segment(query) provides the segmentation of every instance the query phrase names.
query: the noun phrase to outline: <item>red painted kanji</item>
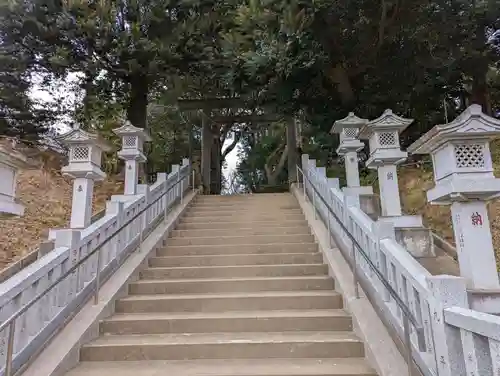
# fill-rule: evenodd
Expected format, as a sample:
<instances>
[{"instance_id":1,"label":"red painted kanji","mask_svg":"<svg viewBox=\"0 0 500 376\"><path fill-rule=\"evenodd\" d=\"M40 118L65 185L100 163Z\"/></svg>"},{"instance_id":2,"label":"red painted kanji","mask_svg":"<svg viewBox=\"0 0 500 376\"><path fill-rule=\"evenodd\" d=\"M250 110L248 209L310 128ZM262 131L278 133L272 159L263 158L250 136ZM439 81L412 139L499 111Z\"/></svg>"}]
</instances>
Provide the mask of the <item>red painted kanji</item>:
<instances>
[{"instance_id":1,"label":"red painted kanji","mask_svg":"<svg viewBox=\"0 0 500 376\"><path fill-rule=\"evenodd\" d=\"M482 217L478 212L474 212L471 217L471 221L473 226L477 226L479 225L481 226L483 224Z\"/></svg>"}]
</instances>

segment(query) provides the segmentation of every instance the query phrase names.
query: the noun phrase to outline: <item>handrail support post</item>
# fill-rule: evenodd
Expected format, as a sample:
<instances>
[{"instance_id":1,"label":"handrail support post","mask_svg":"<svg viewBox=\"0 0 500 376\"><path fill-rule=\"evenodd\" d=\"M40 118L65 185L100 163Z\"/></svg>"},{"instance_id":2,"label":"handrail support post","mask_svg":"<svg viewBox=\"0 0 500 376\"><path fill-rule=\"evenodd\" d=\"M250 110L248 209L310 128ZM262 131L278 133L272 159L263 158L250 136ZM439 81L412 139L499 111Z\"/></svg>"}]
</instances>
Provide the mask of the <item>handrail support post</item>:
<instances>
[{"instance_id":1,"label":"handrail support post","mask_svg":"<svg viewBox=\"0 0 500 376\"><path fill-rule=\"evenodd\" d=\"M13 358L14 348L15 328L15 324L16 320L14 320L9 324L8 339L6 358L5 375L6 376L12 376L12 372L13 366L12 362Z\"/></svg>"}]
</instances>

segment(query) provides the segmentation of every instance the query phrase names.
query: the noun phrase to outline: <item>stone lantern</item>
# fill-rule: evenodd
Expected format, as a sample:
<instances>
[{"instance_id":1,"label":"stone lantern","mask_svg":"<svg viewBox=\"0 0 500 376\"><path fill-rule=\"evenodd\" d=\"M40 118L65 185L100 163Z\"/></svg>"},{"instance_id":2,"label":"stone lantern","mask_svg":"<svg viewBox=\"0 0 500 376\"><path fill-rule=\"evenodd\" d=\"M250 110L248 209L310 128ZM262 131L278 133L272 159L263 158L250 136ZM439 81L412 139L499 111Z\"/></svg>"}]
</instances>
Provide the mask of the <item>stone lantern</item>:
<instances>
[{"instance_id":1,"label":"stone lantern","mask_svg":"<svg viewBox=\"0 0 500 376\"><path fill-rule=\"evenodd\" d=\"M360 130L359 138L369 140L370 152L369 158L366 162L366 166L371 169L377 169L380 189L381 211L381 220L386 218L393 222L396 228L418 228L423 227L422 216L403 216L401 206L399 191L397 171L397 165L405 161L408 154L400 149L399 137L400 133L408 127L413 121L413 119L407 119L396 115L388 108L380 117L371 121Z\"/></svg>"},{"instance_id":2,"label":"stone lantern","mask_svg":"<svg viewBox=\"0 0 500 376\"><path fill-rule=\"evenodd\" d=\"M461 275L467 279L471 288L480 289L500 289L499 277L496 268L495 257L487 209L487 201L500 195L500 180L494 177L489 143L491 139L500 135L500 121L484 114L479 105L471 105L455 120L447 124L437 125L410 146L408 150L415 154L431 154L433 162L435 186L426 193L429 203L441 205L450 205ZM480 301L485 302L485 296Z\"/></svg>"},{"instance_id":3,"label":"stone lantern","mask_svg":"<svg viewBox=\"0 0 500 376\"><path fill-rule=\"evenodd\" d=\"M395 239L416 258L435 256L434 244L431 231L423 226L422 215L402 215L397 170L397 165L405 161L409 153L400 150L399 136L413 121L413 119L406 119L395 114L388 108L380 117L371 121L362 128L359 135L360 139L368 139L370 146L370 155L365 165L371 169L377 169L380 192L381 215L377 220L393 223L395 230Z\"/></svg>"},{"instance_id":4,"label":"stone lantern","mask_svg":"<svg viewBox=\"0 0 500 376\"><path fill-rule=\"evenodd\" d=\"M11 147L0 145L0 214L2 217L15 215L20 216L24 214L24 206L17 202L16 199L17 174L19 169L29 167L29 165L25 156Z\"/></svg>"},{"instance_id":5,"label":"stone lantern","mask_svg":"<svg viewBox=\"0 0 500 376\"><path fill-rule=\"evenodd\" d=\"M335 133L339 134L340 144L336 151L339 156L343 156L345 161L345 165L347 185L343 190L350 193L356 197L373 195L373 188L369 186L360 187L360 182L358 160L358 152L364 148L364 144L358 139L359 130L368 123L368 120L357 117L353 112L350 112L347 117L336 121L331 129L331 133Z\"/></svg>"},{"instance_id":6,"label":"stone lantern","mask_svg":"<svg viewBox=\"0 0 500 376\"><path fill-rule=\"evenodd\" d=\"M57 138L69 148L69 164L61 169L64 176L69 176L74 179L71 218L70 228L84 228L90 225L92 213L92 205L94 182L103 180L107 175L101 170L102 151L106 152L111 150L110 145L104 140L96 134L84 131L77 124L71 131Z\"/></svg>"},{"instance_id":7,"label":"stone lantern","mask_svg":"<svg viewBox=\"0 0 500 376\"><path fill-rule=\"evenodd\" d=\"M124 195L133 195L137 194L137 188L139 173L139 163L144 163L147 159L143 152L143 146L144 142L150 142L151 138L148 133L141 128L135 127L131 122L127 121L122 127L113 130L115 134L116 134L122 138L122 149L118 152L118 156L125 161L125 180Z\"/></svg>"}]
</instances>

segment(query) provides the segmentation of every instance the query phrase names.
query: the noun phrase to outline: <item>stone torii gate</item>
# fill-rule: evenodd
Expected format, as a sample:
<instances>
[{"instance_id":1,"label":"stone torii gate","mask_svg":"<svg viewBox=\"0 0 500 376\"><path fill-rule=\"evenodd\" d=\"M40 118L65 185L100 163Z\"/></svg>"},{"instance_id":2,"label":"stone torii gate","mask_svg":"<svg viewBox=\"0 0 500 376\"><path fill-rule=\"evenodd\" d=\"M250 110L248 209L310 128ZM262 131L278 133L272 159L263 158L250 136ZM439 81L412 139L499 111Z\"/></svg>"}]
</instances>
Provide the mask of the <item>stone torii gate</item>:
<instances>
[{"instance_id":1,"label":"stone torii gate","mask_svg":"<svg viewBox=\"0 0 500 376\"><path fill-rule=\"evenodd\" d=\"M212 166L212 150L214 134L208 121L208 116L202 116L201 159L201 178L204 194L211 194L213 190L211 188L211 173L214 168L219 168L219 166ZM207 98L205 99L179 99L178 103L180 110L202 110L204 115L206 111L210 111L214 109L223 109L244 108L245 104L242 98ZM267 114L241 114L239 115L217 115L209 119L216 124L226 124L243 123L255 125L258 124L266 124L281 120L283 117L277 115ZM296 168L298 157L296 146L297 133L295 123L290 120L287 125L287 144L294 146L288 148L288 161L289 181L291 183L296 181Z\"/></svg>"}]
</instances>

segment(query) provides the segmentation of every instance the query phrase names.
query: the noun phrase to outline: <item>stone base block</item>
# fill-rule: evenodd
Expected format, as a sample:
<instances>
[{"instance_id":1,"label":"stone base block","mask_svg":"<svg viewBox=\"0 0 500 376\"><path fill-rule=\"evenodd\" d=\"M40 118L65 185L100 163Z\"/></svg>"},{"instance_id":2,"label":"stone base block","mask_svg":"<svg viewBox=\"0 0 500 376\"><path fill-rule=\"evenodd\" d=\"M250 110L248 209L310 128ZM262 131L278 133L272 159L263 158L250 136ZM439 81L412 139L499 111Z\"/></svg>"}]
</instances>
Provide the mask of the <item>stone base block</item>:
<instances>
[{"instance_id":1,"label":"stone base block","mask_svg":"<svg viewBox=\"0 0 500 376\"><path fill-rule=\"evenodd\" d=\"M373 195L373 187L369 186L361 186L357 187L346 187L342 188L342 191L350 195Z\"/></svg>"},{"instance_id":2,"label":"stone base block","mask_svg":"<svg viewBox=\"0 0 500 376\"><path fill-rule=\"evenodd\" d=\"M416 258L429 257L434 257L436 256L434 247L434 243L432 234L430 230L422 227L423 228L396 228L395 231L396 241L406 249Z\"/></svg>"},{"instance_id":3,"label":"stone base block","mask_svg":"<svg viewBox=\"0 0 500 376\"><path fill-rule=\"evenodd\" d=\"M373 220L376 221L380 216L381 211L380 206L380 204L378 200L378 197L373 195L360 195L359 197L360 205L360 209Z\"/></svg>"},{"instance_id":4,"label":"stone base block","mask_svg":"<svg viewBox=\"0 0 500 376\"><path fill-rule=\"evenodd\" d=\"M400 228L404 229L413 228L421 229L424 228L422 218L422 216L418 215L401 215L403 216L385 217L379 217L378 221L389 221L393 223L395 228Z\"/></svg>"},{"instance_id":5,"label":"stone base block","mask_svg":"<svg viewBox=\"0 0 500 376\"><path fill-rule=\"evenodd\" d=\"M496 315L500 315L500 288L496 289L468 289L468 296L470 307L471 309L487 313Z\"/></svg>"},{"instance_id":6,"label":"stone base block","mask_svg":"<svg viewBox=\"0 0 500 376\"><path fill-rule=\"evenodd\" d=\"M24 206L9 198L5 199L5 200L0 197L0 217L5 218L13 216L22 216L24 213ZM2 196L1 193L0 196Z\"/></svg>"}]
</instances>

